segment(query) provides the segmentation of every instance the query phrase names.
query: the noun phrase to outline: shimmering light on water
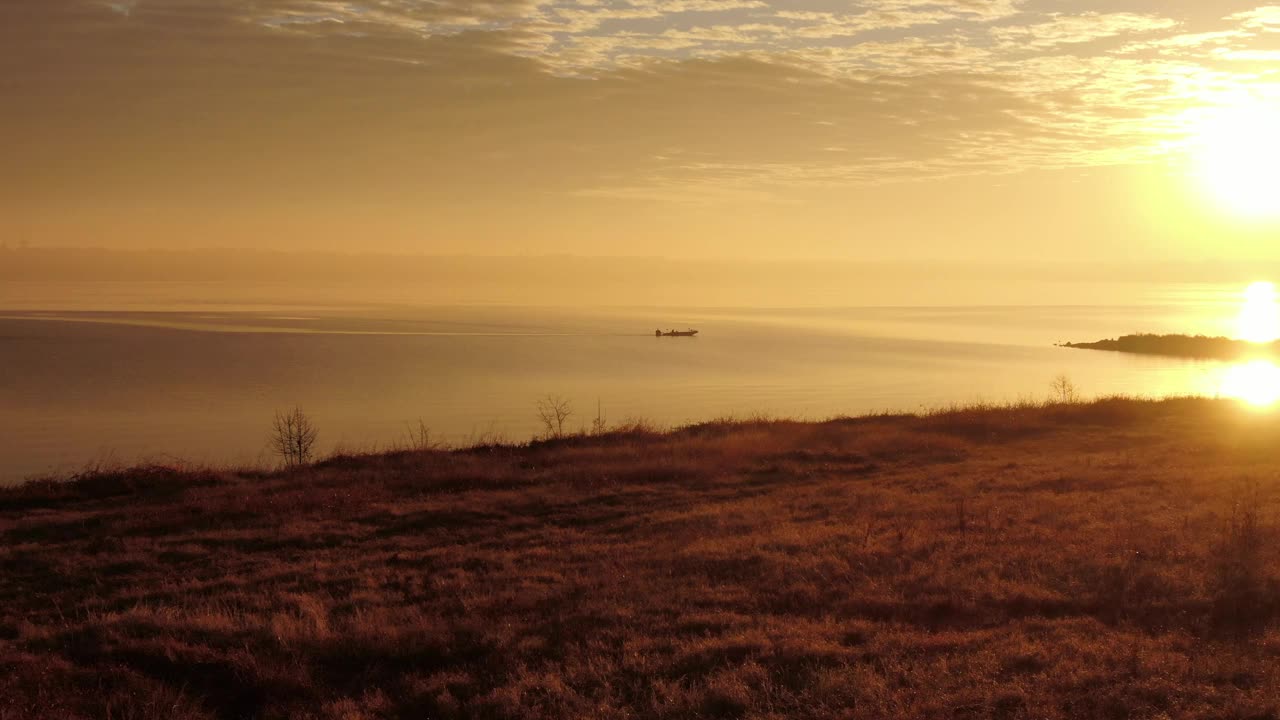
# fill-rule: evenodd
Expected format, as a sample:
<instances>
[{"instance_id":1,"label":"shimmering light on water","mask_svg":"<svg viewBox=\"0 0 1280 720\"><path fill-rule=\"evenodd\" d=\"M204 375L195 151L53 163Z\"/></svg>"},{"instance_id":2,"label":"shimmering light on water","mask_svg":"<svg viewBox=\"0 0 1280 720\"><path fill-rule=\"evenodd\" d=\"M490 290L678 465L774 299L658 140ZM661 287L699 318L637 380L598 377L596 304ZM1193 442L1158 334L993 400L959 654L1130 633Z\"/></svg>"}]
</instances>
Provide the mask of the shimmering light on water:
<instances>
[{"instance_id":1,"label":"shimmering light on water","mask_svg":"<svg viewBox=\"0 0 1280 720\"><path fill-rule=\"evenodd\" d=\"M1237 398L1257 407L1270 407L1280 400L1280 369L1272 362L1264 360L1253 361L1229 367L1223 374L1220 390L1222 396Z\"/></svg>"},{"instance_id":2,"label":"shimmering light on water","mask_svg":"<svg viewBox=\"0 0 1280 720\"><path fill-rule=\"evenodd\" d=\"M1277 302L1276 288L1271 282L1255 282L1246 289L1237 322L1237 332L1240 339L1256 343L1270 343L1280 338L1280 306Z\"/></svg>"}]
</instances>

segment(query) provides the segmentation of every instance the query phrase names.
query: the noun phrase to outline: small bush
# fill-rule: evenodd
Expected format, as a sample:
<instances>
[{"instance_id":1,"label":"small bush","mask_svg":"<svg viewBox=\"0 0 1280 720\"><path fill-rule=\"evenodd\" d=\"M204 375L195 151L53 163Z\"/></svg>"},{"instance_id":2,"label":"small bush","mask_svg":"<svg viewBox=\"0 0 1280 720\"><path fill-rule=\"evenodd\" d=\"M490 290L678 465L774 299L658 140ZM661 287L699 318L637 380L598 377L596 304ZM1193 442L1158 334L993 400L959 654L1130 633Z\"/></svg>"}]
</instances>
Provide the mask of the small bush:
<instances>
[{"instance_id":1,"label":"small bush","mask_svg":"<svg viewBox=\"0 0 1280 720\"><path fill-rule=\"evenodd\" d=\"M407 426L405 434L405 446L408 450L417 451L424 451L435 450L441 448L441 443L432 439L430 428L420 418L416 423Z\"/></svg>"},{"instance_id":2,"label":"small bush","mask_svg":"<svg viewBox=\"0 0 1280 720\"><path fill-rule=\"evenodd\" d=\"M310 462L314 455L314 448L318 434L318 430L311 419L299 408L295 407L292 411L285 413L277 412L274 419L271 438L271 446L274 452L281 457L287 466L292 467L304 465Z\"/></svg>"},{"instance_id":3,"label":"small bush","mask_svg":"<svg viewBox=\"0 0 1280 720\"><path fill-rule=\"evenodd\" d=\"M1050 383L1050 397L1051 401L1063 404L1072 404L1080 401L1080 397L1077 388L1068 375L1064 374L1058 374Z\"/></svg>"},{"instance_id":4,"label":"small bush","mask_svg":"<svg viewBox=\"0 0 1280 720\"><path fill-rule=\"evenodd\" d=\"M536 402L537 414L544 426L547 437L562 438L565 434L565 424L573 412L570 401L558 395L549 395Z\"/></svg>"}]
</instances>

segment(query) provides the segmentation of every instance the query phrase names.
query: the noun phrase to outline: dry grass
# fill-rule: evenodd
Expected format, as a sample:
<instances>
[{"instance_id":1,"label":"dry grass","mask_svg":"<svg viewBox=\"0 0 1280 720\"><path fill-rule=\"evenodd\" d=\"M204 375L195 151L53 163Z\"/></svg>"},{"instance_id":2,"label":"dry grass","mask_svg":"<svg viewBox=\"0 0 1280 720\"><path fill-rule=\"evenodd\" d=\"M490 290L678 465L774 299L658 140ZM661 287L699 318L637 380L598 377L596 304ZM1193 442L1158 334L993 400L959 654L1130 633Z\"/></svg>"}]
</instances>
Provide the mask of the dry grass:
<instances>
[{"instance_id":1,"label":"dry grass","mask_svg":"<svg viewBox=\"0 0 1280 720\"><path fill-rule=\"evenodd\" d=\"M1221 401L1113 399L1089 404L979 408L808 423L781 421L713 422L662 434L638 422L620 432L514 446L337 457L311 467L272 473L219 473L143 468L0 491L0 718L1053 718L1276 718L1280 700L1275 502L1280 474L1280 421Z\"/></svg>"}]
</instances>

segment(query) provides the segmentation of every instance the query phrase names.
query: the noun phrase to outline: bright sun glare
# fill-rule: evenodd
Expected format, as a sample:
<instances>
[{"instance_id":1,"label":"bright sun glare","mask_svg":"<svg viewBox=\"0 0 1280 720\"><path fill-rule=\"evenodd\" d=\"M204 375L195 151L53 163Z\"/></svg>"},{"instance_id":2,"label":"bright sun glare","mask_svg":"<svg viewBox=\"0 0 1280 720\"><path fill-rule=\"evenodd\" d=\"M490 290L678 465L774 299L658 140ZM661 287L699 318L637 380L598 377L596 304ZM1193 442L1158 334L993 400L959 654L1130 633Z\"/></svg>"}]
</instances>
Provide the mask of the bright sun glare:
<instances>
[{"instance_id":1,"label":"bright sun glare","mask_svg":"<svg viewBox=\"0 0 1280 720\"><path fill-rule=\"evenodd\" d=\"M1232 366L1221 376L1220 393L1225 396L1237 398L1257 407L1268 407L1280 402L1280 368L1268 360L1260 359ZM1241 339L1255 343L1270 343L1280 338L1280 306L1275 285L1269 282L1254 282L1245 289L1243 301L1237 319L1237 336Z\"/></svg>"},{"instance_id":2,"label":"bright sun glare","mask_svg":"<svg viewBox=\"0 0 1280 720\"><path fill-rule=\"evenodd\" d=\"M1270 407L1280 400L1280 369L1267 360L1258 360L1230 367L1222 377L1220 392L1224 396L1239 399L1258 407Z\"/></svg>"},{"instance_id":3,"label":"bright sun glare","mask_svg":"<svg viewBox=\"0 0 1280 720\"><path fill-rule=\"evenodd\" d=\"M1225 207L1235 213L1248 217L1266 219L1280 218L1280 104L1249 100L1205 113L1197 122L1195 145L1198 175L1208 191Z\"/></svg>"},{"instance_id":4,"label":"bright sun glare","mask_svg":"<svg viewBox=\"0 0 1280 720\"><path fill-rule=\"evenodd\" d=\"M1240 339L1255 343L1265 343L1272 342L1280 338L1280 305L1277 301L1277 289L1271 282L1254 282L1245 291L1244 300L1237 319L1237 334Z\"/></svg>"}]
</instances>

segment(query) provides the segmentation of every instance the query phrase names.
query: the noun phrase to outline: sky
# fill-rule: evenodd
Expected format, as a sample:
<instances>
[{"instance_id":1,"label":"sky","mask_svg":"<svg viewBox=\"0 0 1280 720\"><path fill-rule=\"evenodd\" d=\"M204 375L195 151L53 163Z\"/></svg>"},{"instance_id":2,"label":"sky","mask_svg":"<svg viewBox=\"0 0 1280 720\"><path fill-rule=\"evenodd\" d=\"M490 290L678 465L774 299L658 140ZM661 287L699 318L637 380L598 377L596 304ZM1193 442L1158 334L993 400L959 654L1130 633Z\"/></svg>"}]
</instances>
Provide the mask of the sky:
<instances>
[{"instance_id":1,"label":"sky","mask_svg":"<svg viewBox=\"0 0 1280 720\"><path fill-rule=\"evenodd\" d=\"M9 0L0 4L0 236L9 244L177 249L214 247L426 254L640 256L686 258L1008 262L1276 261L1280 227L1280 150L1269 120L1280 97L1280 6L1230 0L793 0Z\"/></svg>"}]
</instances>

